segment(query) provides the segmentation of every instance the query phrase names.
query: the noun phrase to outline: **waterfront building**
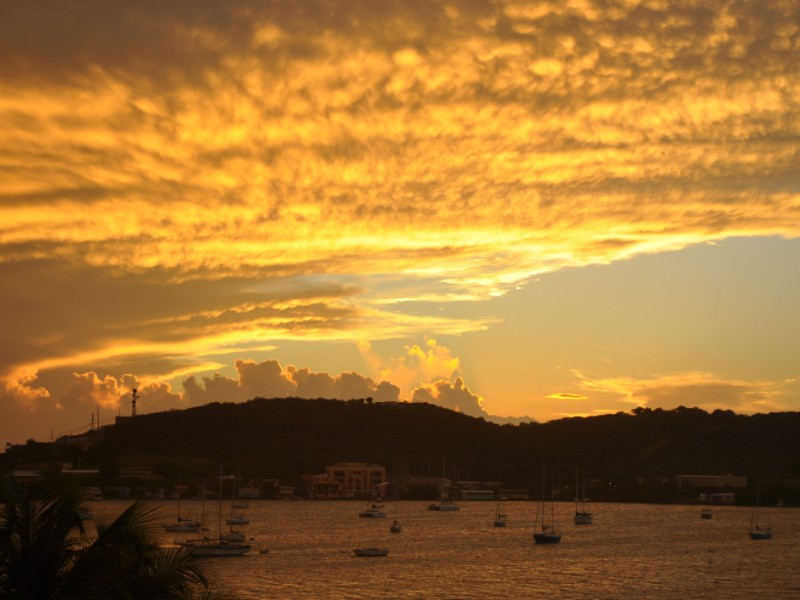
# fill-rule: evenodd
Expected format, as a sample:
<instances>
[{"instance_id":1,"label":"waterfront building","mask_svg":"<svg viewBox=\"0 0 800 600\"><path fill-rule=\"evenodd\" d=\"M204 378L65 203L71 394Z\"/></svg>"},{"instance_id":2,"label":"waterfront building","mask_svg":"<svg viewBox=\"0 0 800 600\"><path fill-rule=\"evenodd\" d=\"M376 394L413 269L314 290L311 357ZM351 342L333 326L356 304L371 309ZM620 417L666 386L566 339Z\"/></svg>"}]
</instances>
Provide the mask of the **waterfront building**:
<instances>
[{"instance_id":1,"label":"waterfront building","mask_svg":"<svg viewBox=\"0 0 800 600\"><path fill-rule=\"evenodd\" d=\"M383 484L387 483L386 468L375 464L355 462L340 462L326 467L324 474L314 475L311 480L313 497L318 499L329 498L369 498L374 492L382 494Z\"/></svg>"}]
</instances>

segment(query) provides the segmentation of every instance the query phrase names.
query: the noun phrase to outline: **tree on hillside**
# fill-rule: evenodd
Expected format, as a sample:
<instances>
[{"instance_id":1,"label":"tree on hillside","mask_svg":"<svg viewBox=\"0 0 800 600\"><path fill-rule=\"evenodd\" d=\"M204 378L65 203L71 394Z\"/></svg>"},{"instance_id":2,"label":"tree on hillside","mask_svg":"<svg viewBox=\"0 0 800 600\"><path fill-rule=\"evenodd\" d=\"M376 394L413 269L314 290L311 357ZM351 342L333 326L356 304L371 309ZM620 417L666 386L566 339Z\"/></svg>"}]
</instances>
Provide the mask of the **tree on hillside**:
<instances>
[{"instance_id":1,"label":"tree on hillside","mask_svg":"<svg viewBox=\"0 0 800 600\"><path fill-rule=\"evenodd\" d=\"M179 548L162 549L159 544L155 505L142 502L134 503L110 524L97 523L97 539L89 540L81 518L82 501L79 488L62 483L52 484L27 490L20 487L13 478L7 478L0 513L0 598L35 600L42 599L215 599L236 598L235 592L215 586L203 572L200 561Z\"/></svg>"}]
</instances>

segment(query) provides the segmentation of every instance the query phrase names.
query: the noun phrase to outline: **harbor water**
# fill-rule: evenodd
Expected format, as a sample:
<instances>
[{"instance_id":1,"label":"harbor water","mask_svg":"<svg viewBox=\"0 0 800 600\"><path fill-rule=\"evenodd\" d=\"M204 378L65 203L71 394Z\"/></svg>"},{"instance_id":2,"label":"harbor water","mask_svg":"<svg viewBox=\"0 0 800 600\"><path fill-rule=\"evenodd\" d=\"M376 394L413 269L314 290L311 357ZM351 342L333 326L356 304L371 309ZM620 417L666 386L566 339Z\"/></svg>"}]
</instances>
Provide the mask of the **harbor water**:
<instances>
[{"instance_id":1,"label":"harbor water","mask_svg":"<svg viewBox=\"0 0 800 600\"><path fill-rule=\"evenodd\" d=\"M208 567L247 598L330 598L465 599L538 597L610 599L623 598L673 599L694 597L717 598L800 598L800 508L761 508L761 523L769 522L774 534L772 540L754 541L748 537L751 508L715 505L712 519L701 519L699 505L589 504L595 520L591 525L573 525L574 503L555 503L555 527L562 535L561 544L536 545L532 537L538 504L531 502L502 502L499 510L508 517L507 527L494 527L495 502L464 502L459 512L430 512L426 502L397 502L396 512L403 532L389 533L396 509L392 502L385 505L386 518L368 519L357 518L365 503L349 501L251 501L245 512L252 522L245 529L253 549L246 556L208 559ZM90 505L99 518L113 518L130 502L104 501ZM391 551L387 557L354 557L355 547L383 546ZM183 516L200 517L200 502L181 502ZM165 523L175 518L175 502L161 501ZM175 540L174 534L165 534L165 544ZM214 512L206 501L206 514ZM213 534L218 524L210 524Z\"/></svg>"}]
</instances>

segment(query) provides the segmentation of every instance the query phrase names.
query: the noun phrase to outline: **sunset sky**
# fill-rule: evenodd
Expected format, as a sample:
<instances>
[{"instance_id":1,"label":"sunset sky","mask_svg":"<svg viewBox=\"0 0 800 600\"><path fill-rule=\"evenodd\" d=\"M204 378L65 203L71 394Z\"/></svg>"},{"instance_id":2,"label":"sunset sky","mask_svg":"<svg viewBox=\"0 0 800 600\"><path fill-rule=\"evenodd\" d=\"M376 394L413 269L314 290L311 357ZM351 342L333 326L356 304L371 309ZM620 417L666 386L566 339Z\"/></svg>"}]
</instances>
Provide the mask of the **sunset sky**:
<instances>
[{"instance_id":1,"label":"sunset sky","mask_svg":"<svg viewBox=\"0 0 800 600\"><path fill-rule=\"evenodd\" d=\"M0 6L0 444L85 430L98 406L102 425L130 412L130 390L139 388L139 412L278 396L428 401L484 417L555 418L681 405L749 413L800 409L800 4L795 0L732 1L450 0L97 1L30 2L10 0Z\"/></svg>"}]
</instances>

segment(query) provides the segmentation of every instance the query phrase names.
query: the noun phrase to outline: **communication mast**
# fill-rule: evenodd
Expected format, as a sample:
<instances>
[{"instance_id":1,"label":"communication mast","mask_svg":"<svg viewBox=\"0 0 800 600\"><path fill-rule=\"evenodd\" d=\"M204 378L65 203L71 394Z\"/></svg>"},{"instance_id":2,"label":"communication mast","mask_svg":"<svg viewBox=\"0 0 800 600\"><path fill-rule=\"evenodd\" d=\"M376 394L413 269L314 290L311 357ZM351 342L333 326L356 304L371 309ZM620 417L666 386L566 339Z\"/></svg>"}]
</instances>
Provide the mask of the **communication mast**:
<instances>
[{"instance_id":1,"label":"communication mast","mask_svg":"<svg viewBox=\"0 0 800 600\"><path fill-rule=\"evenodd\" d=\"M137 393L137 388L133 388L132 391L132 399L131 403L132 407L132 417L136 417L136 404L137 400L139 397Z\"/></svg>"}]
</instances>

